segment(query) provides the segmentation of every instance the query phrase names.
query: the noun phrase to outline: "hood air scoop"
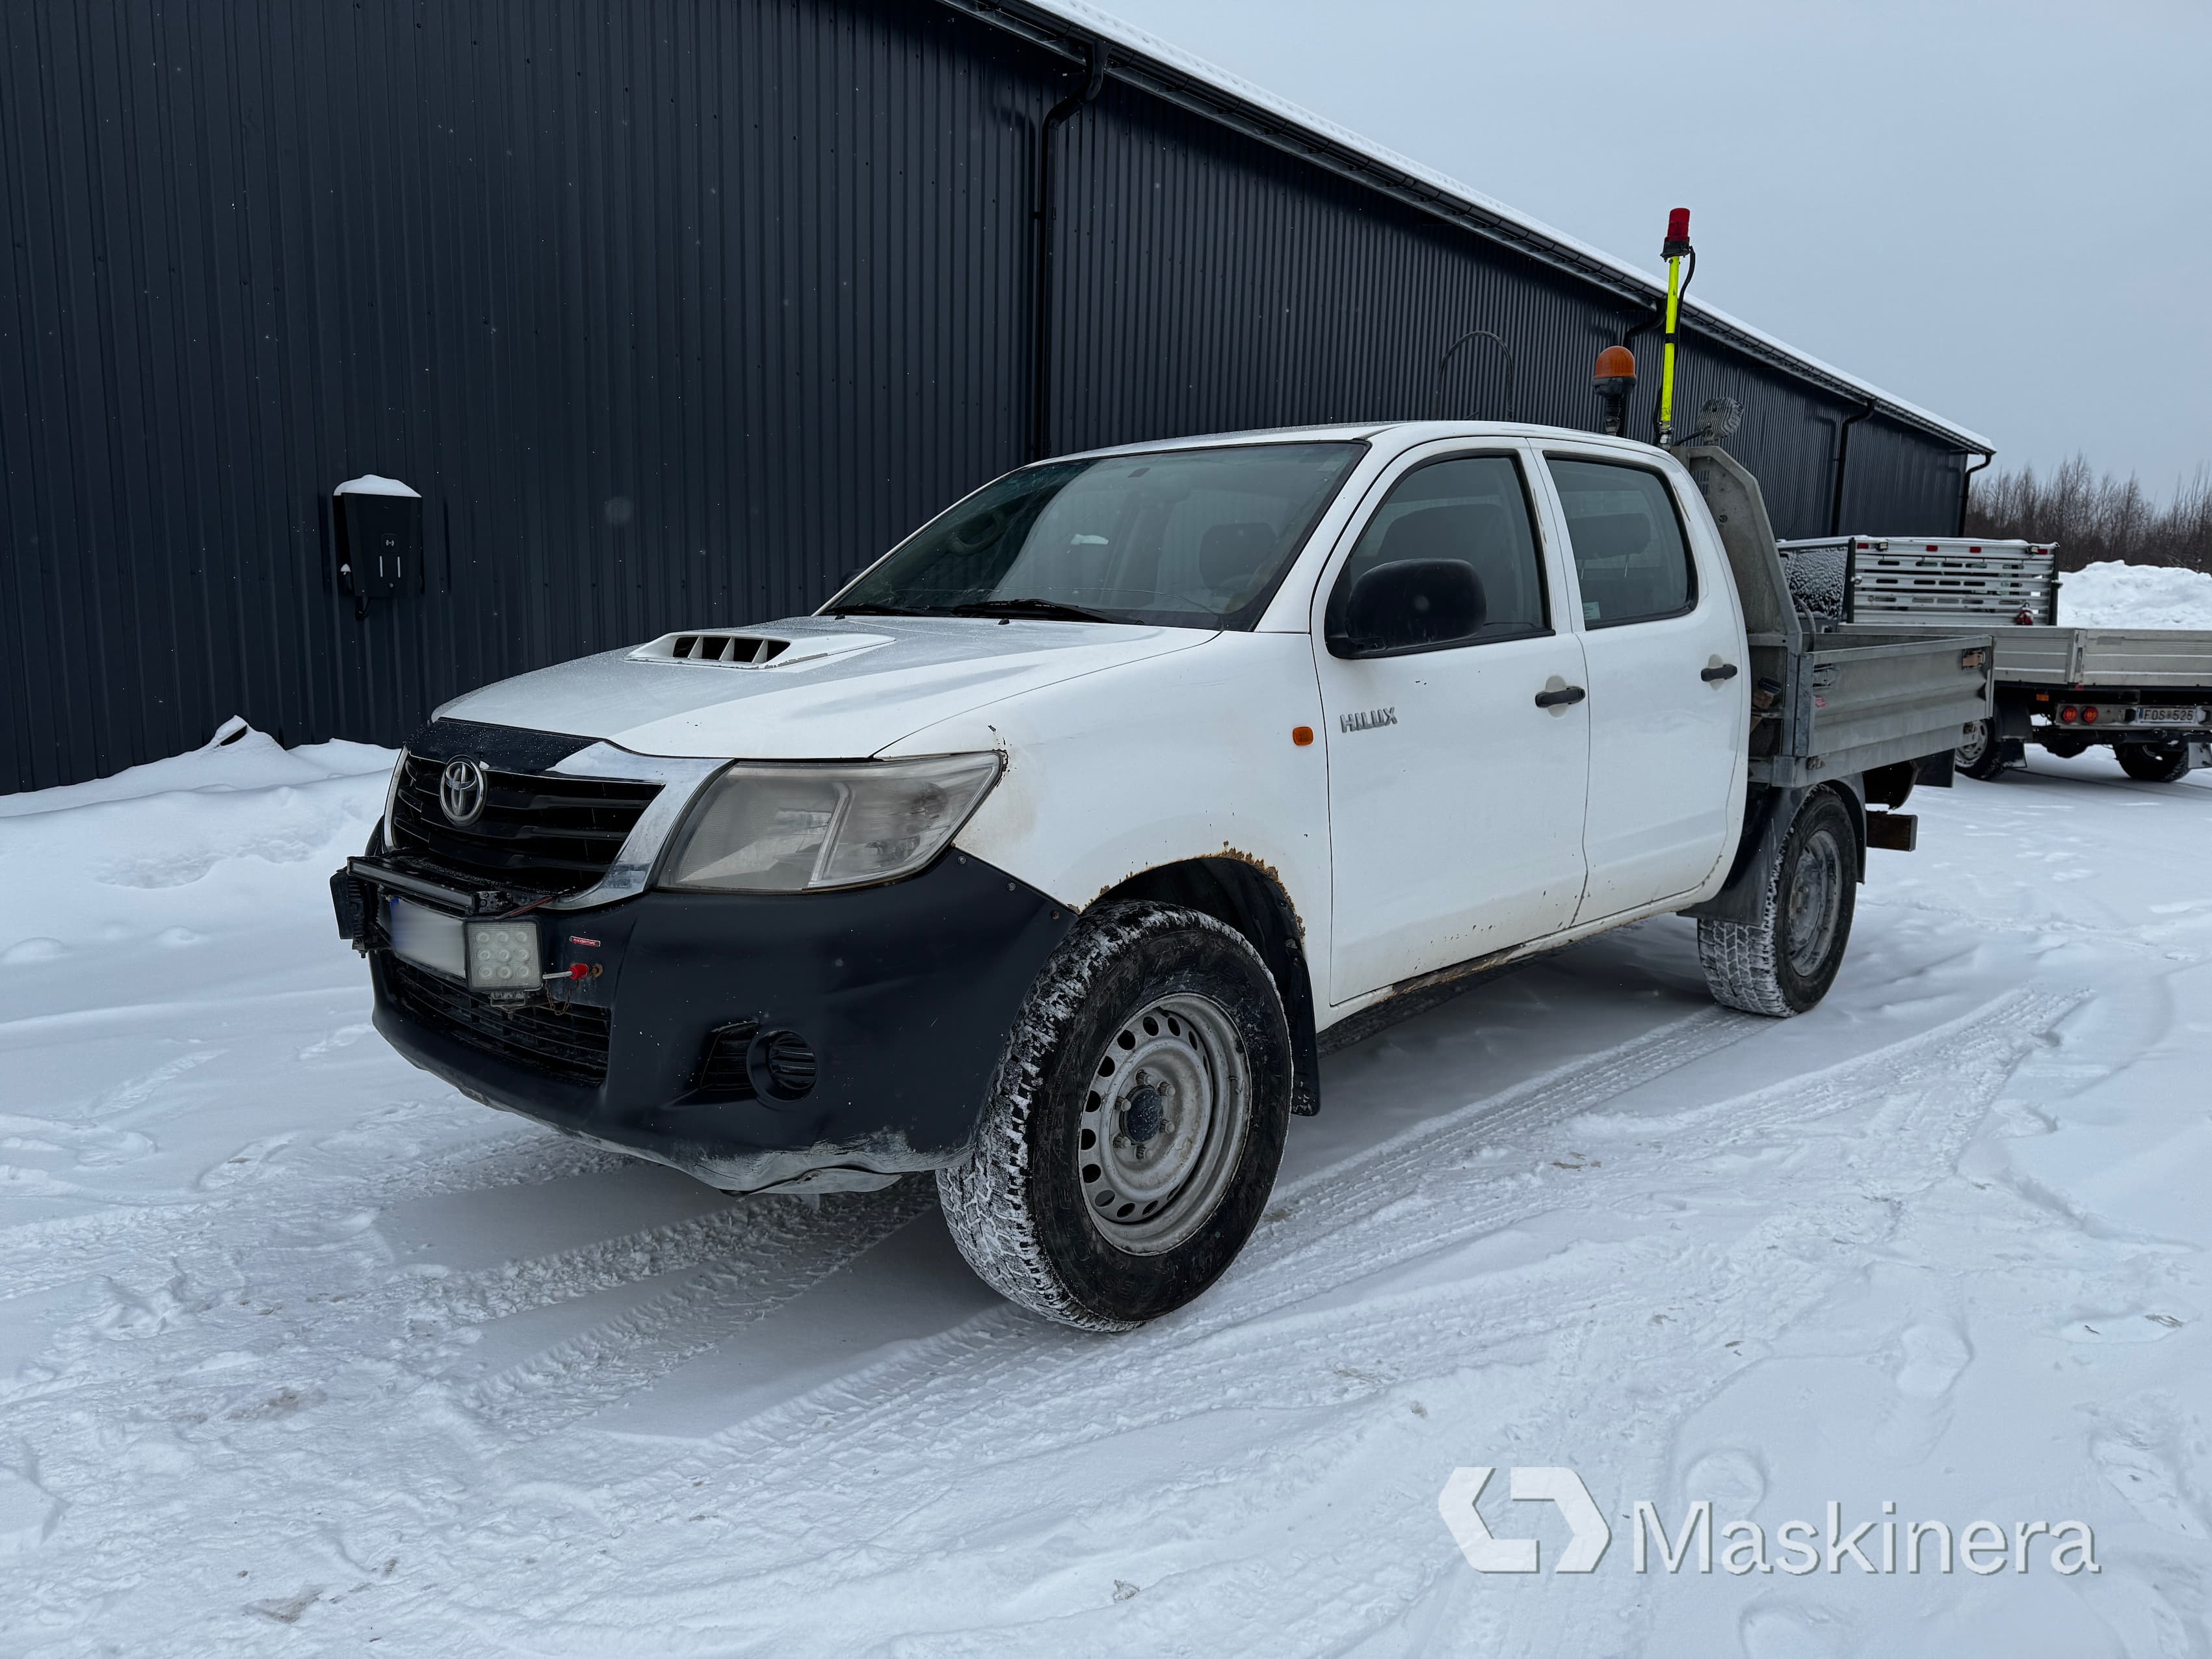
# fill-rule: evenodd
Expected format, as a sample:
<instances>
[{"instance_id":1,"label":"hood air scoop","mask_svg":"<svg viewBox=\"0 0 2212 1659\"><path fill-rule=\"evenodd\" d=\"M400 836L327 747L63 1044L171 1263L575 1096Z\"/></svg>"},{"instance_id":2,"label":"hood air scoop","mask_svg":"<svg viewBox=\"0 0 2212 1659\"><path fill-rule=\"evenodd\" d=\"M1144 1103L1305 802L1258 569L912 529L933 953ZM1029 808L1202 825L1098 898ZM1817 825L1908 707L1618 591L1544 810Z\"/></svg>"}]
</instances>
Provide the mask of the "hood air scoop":
<instances>
[{"instance_id":1,"label":"hood air scoop","mask_svg":"<svg viewBox=\"0 0 2212 1659\"><path fill-rule=\"evenodd\" d=\"M632 652L632 660L683 662L750 669L792 667L890 643L889 635L846 633L781 637L761 633L702 631L667 635Z\"/></svg>"}]
</instances>

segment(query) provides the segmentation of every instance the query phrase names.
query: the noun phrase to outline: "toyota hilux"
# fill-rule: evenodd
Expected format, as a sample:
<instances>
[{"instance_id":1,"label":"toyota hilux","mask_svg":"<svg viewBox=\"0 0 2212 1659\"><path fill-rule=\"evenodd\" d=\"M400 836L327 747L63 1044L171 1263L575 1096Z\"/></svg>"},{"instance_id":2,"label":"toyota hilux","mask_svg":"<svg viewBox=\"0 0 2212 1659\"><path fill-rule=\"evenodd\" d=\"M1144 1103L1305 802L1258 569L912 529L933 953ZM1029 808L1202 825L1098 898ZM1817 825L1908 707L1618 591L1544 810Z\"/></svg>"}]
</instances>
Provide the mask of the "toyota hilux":
<instances>
[{"instance_id":1,"label":"toyota hilux","mask_svg":"<svg viewBox=\"0 0 2212 1659\"><path fill-rule=\"evenodd\" d=\"M960 1251L989 1285L1042 1316L1095 1330L1130 1328L1188 1302L1233 1261L1265 1206L1291 1117L1318 1109L1323 1050L1486 973L1642 917L1689 913L1711 993L1731 1006L1779 1017L1812 1008L1839 970L1869 847L1911 848L1913 783L1948 783L1950 750L1990 707L1987 637L1815 636L1793 602L1755 481L1730 455L1523 424L1424 422L1249 433L1122 447L1024 466L963 498L861 572L815 614L751 626L702 624L495 684L445 705L405 746L371 845L332 879L340 931L371 961L377 1028L402 1054L476 1099L737 1193L855 1191L929 1174Z\"/></svg>"}]
</instances>

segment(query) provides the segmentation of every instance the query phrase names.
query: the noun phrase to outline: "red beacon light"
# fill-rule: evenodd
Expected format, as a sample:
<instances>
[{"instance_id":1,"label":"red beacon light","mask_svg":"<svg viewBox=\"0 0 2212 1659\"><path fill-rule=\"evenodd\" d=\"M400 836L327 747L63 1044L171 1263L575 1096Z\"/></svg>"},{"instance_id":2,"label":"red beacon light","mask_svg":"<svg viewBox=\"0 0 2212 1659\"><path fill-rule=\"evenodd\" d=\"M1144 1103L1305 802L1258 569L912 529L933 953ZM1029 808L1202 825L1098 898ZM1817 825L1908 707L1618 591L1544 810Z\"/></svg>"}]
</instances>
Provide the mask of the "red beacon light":
<instances>
[{"instance_id":1,"label":"red beacon light","mask_svg":"<svg viewBox=\"0 0 2212 1659\"><path fill-rule=\"evenodd\" d=\"M1690 209L1676 208L1670 210L1662 258L1673 258L1686 255L1690 252Z\"/></svg>"}]
</instances>

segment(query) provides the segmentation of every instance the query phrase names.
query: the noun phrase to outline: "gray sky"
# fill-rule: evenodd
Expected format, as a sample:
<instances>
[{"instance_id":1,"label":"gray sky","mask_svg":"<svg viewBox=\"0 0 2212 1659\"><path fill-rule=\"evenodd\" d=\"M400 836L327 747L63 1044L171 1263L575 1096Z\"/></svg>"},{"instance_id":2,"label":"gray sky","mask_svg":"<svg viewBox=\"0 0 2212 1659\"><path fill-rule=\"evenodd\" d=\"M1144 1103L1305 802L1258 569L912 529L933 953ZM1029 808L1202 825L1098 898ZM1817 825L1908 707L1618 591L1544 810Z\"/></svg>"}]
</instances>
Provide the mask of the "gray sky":
<instances>
[{"instance_id":1,"label":"gray sky","mask_svg":"<svg viewBox=\"0 0 2212 1659\"><path fill-rule=\"evenodd\" d=\"M2079 450L2162 498L2212 454L2212 5L2148 0L2051 5L2038 0L1869 0L1863 3L1496 0L1486 5L1416 0L1102 0L1116 15L1655 273L1667 209L1689 205L1700 262L1693 293L1805 350L1990 437L2003 466L2052 464Z\"/></svg>"}]
</instances>

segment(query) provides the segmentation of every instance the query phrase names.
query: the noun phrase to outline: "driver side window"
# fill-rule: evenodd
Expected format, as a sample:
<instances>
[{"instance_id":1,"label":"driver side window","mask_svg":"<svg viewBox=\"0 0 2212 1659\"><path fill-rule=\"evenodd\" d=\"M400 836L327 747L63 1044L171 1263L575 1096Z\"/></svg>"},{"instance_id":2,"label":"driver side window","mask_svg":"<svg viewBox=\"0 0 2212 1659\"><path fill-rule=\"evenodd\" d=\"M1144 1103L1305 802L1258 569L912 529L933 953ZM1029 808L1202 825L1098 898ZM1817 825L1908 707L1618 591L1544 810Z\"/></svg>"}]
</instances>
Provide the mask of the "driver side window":
<instances>
[{"instance_id":1,"label":"driver side window","mask_svg":"<svg viewBox=\"0 0 2212 1659\"><path fill-rule=\"evenodd\" d=\"M1339 657L1384 656L1550 634L1548 603L1526 488L1517 463L1510 455L1457 456L1425 463L1401 477L1369 520L1339 577L1324 617L1328 649Z\"/></svg>"}]
</instances>

